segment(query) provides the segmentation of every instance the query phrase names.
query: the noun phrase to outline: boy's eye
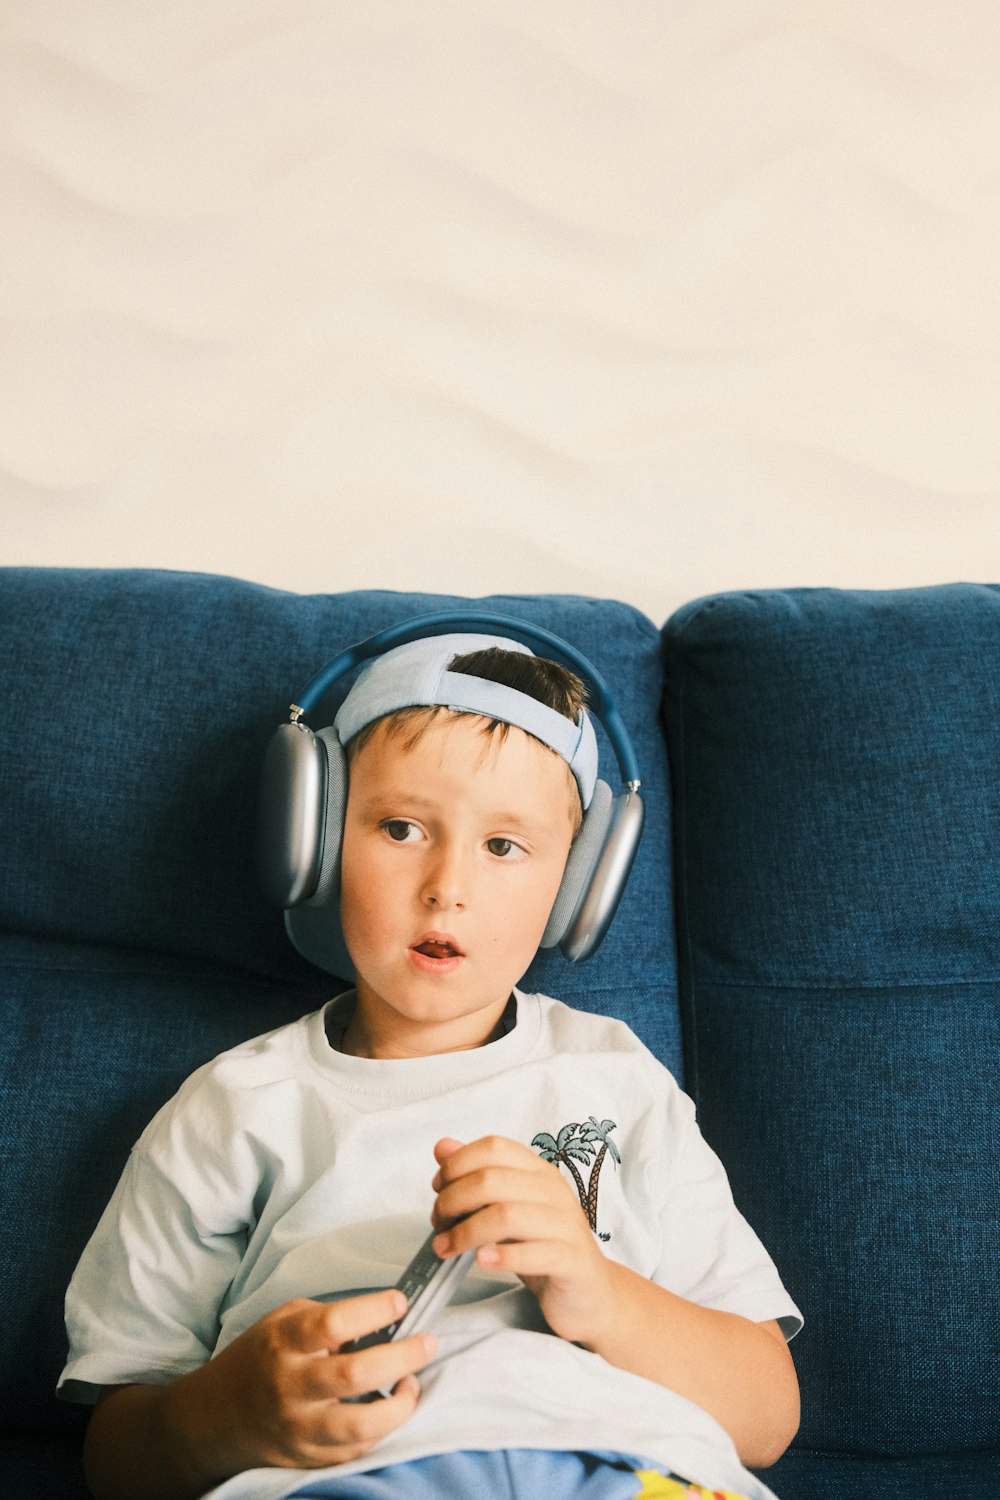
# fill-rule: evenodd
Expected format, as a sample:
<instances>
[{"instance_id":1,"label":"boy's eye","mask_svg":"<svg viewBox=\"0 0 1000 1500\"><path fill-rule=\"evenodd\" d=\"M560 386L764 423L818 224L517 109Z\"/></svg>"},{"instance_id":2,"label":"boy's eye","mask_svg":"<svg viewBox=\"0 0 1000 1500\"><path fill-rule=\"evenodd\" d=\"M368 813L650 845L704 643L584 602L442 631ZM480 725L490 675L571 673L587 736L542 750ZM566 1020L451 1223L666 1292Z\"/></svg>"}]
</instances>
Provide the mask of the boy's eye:
<instances>
[{"instance_id":1,"label":"boy's eye","mask_svg":"<svg viewBox=\"0 0 1000 1500\"><path fill-rule=\"evenodd\" d=\"M390 819L382 822L380 826L384 829L392 840L399 843L415 841L420 835L419 829L407 820L401 819Z\"/></svg>"},{"instance_id":2,"label":"boy's eye","mask_svg":"<svg viewBox=\"0 0 1000 1500\"><path fill-rule=\"evenodd\" d=\"M487 840L487 848L492 855L502 859L516 858L524 852L512 840L498 837Z\"/></svg>"}]
</instances>

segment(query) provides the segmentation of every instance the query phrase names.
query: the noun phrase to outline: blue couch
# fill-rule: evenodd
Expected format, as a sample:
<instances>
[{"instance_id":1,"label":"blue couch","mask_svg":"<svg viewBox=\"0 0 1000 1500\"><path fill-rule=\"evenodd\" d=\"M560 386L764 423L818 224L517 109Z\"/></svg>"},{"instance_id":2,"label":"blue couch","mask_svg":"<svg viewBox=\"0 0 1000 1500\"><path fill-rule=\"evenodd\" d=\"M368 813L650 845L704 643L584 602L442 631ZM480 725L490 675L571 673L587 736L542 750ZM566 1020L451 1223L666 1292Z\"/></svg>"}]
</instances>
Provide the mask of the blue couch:
<instances>
[{"instance_id":1,"label":"blue couch","mask_svg":"<svg viewBox=\"0 0 1000 1500\"><path fill-rule=\"evenodd\" d=\"M524 983L624 1018L685 1082L743 1208L770 1248L808 1323L793 1347L803 1390L803 1422L794 1446L766 1477L783 1500L944 1500L1000 1497L1000 1163L995 1085L1000 1048L1000 591L959 585L888 593L798 590L720 595L685 606L662 629L624 604L571 597L494 597L476 604L521 616L572 640L612 682L642 766L648 823L626 899L600 952L580 966L543 954ZM0 768L0 996L3 1036L0 1256L5 1294L0 1493L15 1500L73 1500L86 1494L78 1464L84 1414L52 1398L65 1350L61 1300L71 1270L142 1124L194 1066L226 1046L315 1008L336 986L295 954L257 888L252 857L256 782L264 746L297 691L344 645L419 611L469 605L464 599L370 591L304 598L225 578L157 571L0 570L0 669L5 683Z\"/></svg>"}]
</instances>

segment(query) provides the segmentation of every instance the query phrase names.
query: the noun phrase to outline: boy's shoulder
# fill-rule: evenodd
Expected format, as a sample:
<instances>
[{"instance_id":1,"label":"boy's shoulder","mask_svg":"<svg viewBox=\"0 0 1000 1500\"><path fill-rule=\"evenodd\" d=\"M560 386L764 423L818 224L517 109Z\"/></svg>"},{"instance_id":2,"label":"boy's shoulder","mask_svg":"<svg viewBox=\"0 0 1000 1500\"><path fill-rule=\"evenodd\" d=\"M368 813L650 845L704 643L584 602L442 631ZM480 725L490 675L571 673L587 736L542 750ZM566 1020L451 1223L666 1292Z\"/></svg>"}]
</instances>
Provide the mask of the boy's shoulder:
<instances>
[{"instance_id":1,"label":"boy's shoulder","mask_svg":"<svg viewBox=\"0 0 1000 1500\"><path fill-rule=\"evenodd\" d=\"M600 1012L585 1010L544 994L524 997L538 1002L542 1030L556 1051L590 1051L606 1056L618 1055L633 1058L637 1066L661 1079L676 1083L670 1073L626 1022Z\"/></svg>"},{"instance_id":2,"label":"boy's shoulder","mask_svg":"<svg viewBox=\"0 0 1000 1500\"><path fill-rule=\"evenodd\" d=\"M248 1086L283 1076L295 1069L309 1050L309 1032L322 1017L322 1012L315 1011L237 1043L215 1056L192 1073L187 1081L214 1079L224 1081L233 1078Z\"/></svg>"},{"instance_id":3,"label":"boy's shoulder","mask_svg":"<svg viewBox=\"0 0 1000 1500\"><path fill-rule=\"evenodd\" d=\"M594 1106L598 1116L631 1121L634 1128L640 1119L672 1153L680 1148L695 1129L695 1106L675 1076L623 1020L595 1011L587 1011L545 995L525 996L526 1001L538 1003L540 1015L539 1045L534 1054L553 1089L558 1085L561 1097L587 1101L584 1114Z\"/></svg>"},{"instance_id":4,"label":"boy's shoulder","mask_svg":"<svg viewBox=\"0 0 1000 1500\"><path fill-rule=\"evenodd\" d=\"M247 1109L266 1108L265 1097L273 1086L280 1086L301 1075L310 1051L310 1032L322 1023L322 1012L315 1012L234 1045L197 1067L149 1122L138 1143L140 1147L181 1128L181 1121L192 1131L206 1130L209 1136L233 1130Z\"/></svg>"}]
</instances>

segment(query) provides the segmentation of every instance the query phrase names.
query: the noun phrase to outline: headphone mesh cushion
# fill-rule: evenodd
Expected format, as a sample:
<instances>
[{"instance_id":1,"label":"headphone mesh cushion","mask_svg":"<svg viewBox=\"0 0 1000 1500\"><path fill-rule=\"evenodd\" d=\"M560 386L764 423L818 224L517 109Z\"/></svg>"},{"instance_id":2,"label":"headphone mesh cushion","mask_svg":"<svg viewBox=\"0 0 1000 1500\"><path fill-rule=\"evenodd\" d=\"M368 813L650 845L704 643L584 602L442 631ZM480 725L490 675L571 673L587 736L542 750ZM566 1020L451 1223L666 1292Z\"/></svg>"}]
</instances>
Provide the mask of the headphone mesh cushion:
<instances>
[{"instance_id":1,"label":"headphone mesh cushion","mask_svg":"<svg viewBox=\"0 0 1000 1500\"><path fill-rule=\"evenodd\" d=\"M317 817L323 817L322 838L322 856L316 890L304 904L315 907L325 907L339 898L341 851L347 797L348 775L347 758L336 730L331 726L317 731L316 739L326 750L328 771L326 809L317 809Z\"/></svg>"},{"instance_id":2,"label":"headphone mesh cushion","mask_svg":"<svg viewBox=\"0 0 1000 1500\"><path fill-rule=\"evenodd\" d=\"M614 795L607 783L598 780L595 786L593 798L586 812L579 832L571 848L561 884L540 943L541 948L555 947L565 935L583 896L590 886L603 850L610 821Z\"/></svg>"},{"instance_id":3,"label":"headphone mesh cushion","mask_svg":"<svg viewBox=\"0 0 1000 1500\"><path fill-rule=\"evenodd\" d=\"M312 908L304 904L285 912L285 927L292 944L302 956L322 970L350 983L354 981L354 968L344 942L337 904L326 909Z\"/></svg>"}]
</instances>

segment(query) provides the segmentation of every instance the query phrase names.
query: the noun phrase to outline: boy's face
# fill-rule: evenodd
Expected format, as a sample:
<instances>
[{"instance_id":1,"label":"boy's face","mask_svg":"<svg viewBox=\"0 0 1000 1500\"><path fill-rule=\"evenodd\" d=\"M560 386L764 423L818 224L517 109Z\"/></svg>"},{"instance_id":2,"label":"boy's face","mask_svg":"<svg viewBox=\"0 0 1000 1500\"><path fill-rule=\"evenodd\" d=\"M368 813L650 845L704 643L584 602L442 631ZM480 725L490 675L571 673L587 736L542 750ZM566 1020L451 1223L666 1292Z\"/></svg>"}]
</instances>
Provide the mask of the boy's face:
<instances>
[{"instance_id":1,"label":"boy's face","mask_svg":"<svg viewBox=\"0 0 1000 1500\"><path fill-rule=\"evenodd\" d=\"M574 780L560 757L515 726L505 738L484 735L481 717L444 713L431 723L411 748L379 727L351 765L343 845L341 910L343 929L357 975L358 1006L345 1040L346 1049L384 1057L421 1056L479 1046L491 1037L511 992L535 955L562 878L579 808Z\"/></svg>"}]
</instances>

